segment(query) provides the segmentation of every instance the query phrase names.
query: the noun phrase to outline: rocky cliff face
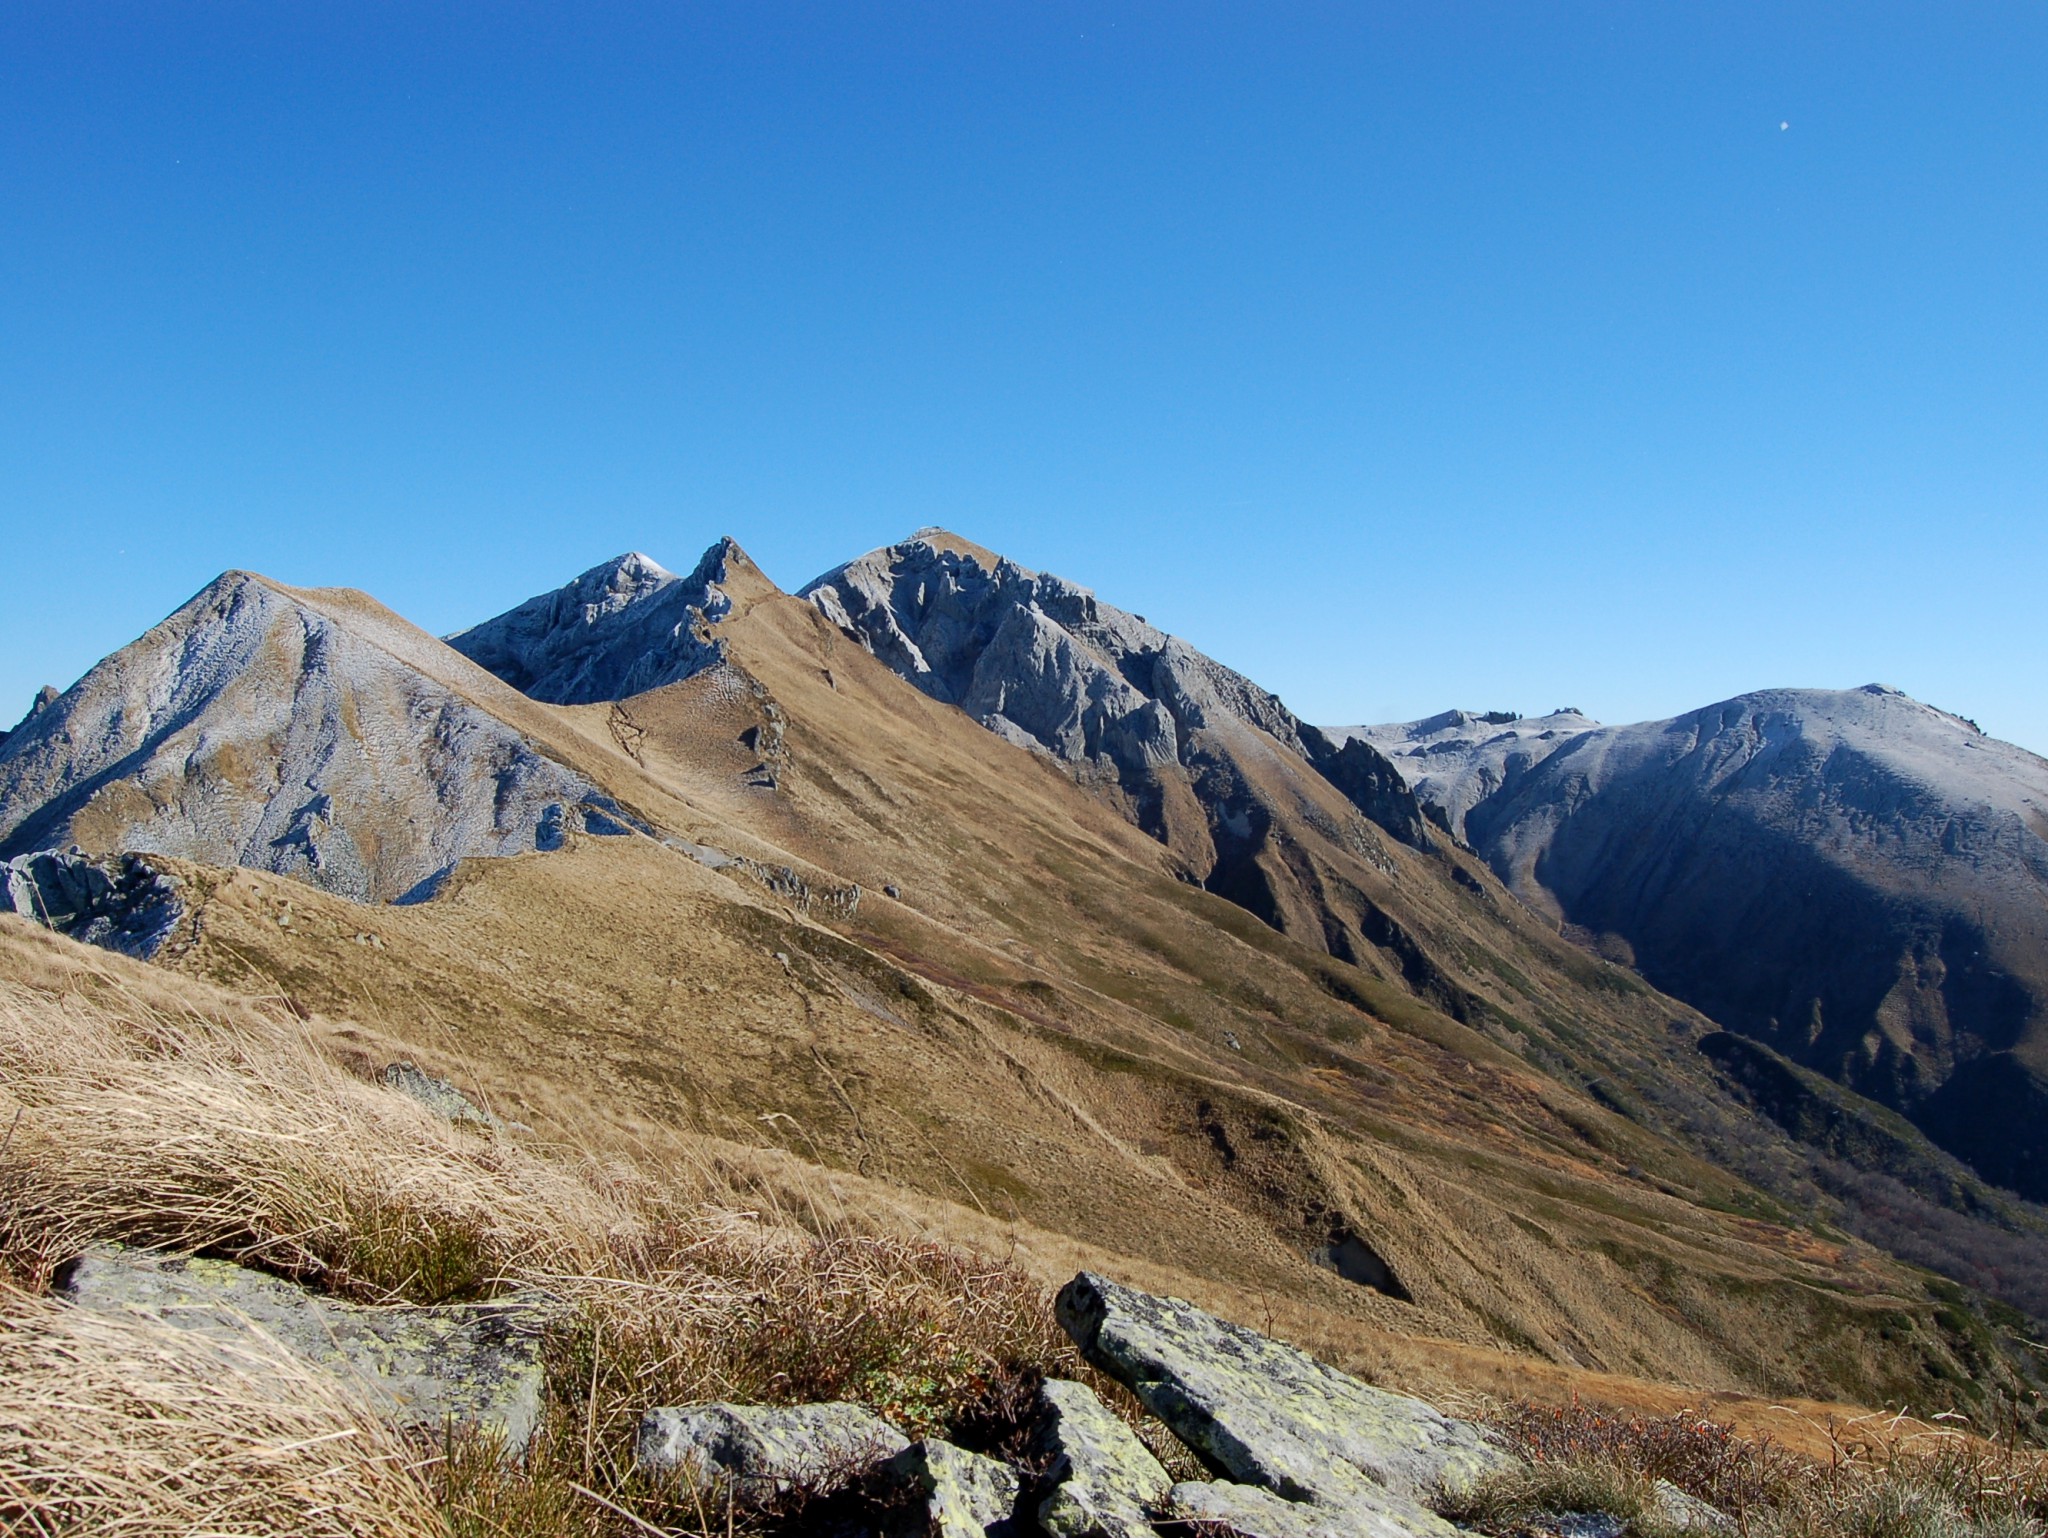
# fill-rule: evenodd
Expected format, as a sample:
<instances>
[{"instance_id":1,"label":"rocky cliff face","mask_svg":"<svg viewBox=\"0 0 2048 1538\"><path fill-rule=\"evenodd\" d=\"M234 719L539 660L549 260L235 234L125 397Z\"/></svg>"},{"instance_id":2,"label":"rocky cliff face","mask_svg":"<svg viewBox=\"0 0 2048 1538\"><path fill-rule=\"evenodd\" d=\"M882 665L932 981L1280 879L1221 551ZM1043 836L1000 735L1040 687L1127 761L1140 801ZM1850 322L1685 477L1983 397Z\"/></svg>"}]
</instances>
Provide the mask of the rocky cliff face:
<instances>
[{"instance_id":1,"label":"rocky cliff face","mask_svg":"<svg viewBox=\"0 0 2048 1538\"><path fill-rule=\"evenodd\" d=\"M336 590L300 591L238 571L221 576L160 625L98 665L65 695L42 706L0 745L0 859L77 844L94 853L142 852L273 871L358 901L389 901L429 890L432 879L466 856L511 854L557 844L570 826L618 826L590 782L552 759L471 696L501 687L434 641L360 596Z\"/></svg>"},{"instance_id":2,"label":"rocky cliff face","mask_svg":"<svg viewBox=\"0 0 2048 1538\"><path fill-rule=\"evenodd\" d=\"M1082 779L1118 788L1133 820L1181 854L1206 883L1272 920L1284 904L1272 888L1298 879L1284 870L1300 842L1293 825L1330 821L1301 789L1311 779L1340 792L1337 799L1407 845L1427 847L1419 807L1393 767L1367 742L1338 743L1294 716L1276 696L1136 616L1103 603L1090 591L1056 576L1034 572L943 532L929 529L903 543L871 552L820 577L800 593L877 657L933 698L957 705L992 732L1071 767Z\"/></svg>"},{"instance_id":3,"label":"rocky cliff face","mask_svg":"<svg viewBox=\"0 0 2048 1538\"><path fill-rule=\"evenodd\" d=\"M1894 690L1874 685L1851 691L1777 690L1744 695L1668 721L1597 729L1579 721L1511 722L1494 734L1407 731L1414 747L1394 760L1515 891L1572 923L1625 940L1646 977L1722 1022L1905 1113L1988 1176L2036 1197L2048 1195L2048 763Z\"/></svg>"},{"instance_id":4,"label":"rocky cliff face","mask_svg":"<svg viewBox=\"0 0 2048 1538\"><path fill-rule=\"evenodd\" d=\"M725 653L714 628L734 607L730 586L766 583L734 542L726 538L710 548L690 574L680 578L639 553L628 553L587 571L562 588L528 600L494 618L448 638L449 645L532 698L555 704L582 704L620 699L687 678L717 663Z\"/></svg>"}]
</instances>

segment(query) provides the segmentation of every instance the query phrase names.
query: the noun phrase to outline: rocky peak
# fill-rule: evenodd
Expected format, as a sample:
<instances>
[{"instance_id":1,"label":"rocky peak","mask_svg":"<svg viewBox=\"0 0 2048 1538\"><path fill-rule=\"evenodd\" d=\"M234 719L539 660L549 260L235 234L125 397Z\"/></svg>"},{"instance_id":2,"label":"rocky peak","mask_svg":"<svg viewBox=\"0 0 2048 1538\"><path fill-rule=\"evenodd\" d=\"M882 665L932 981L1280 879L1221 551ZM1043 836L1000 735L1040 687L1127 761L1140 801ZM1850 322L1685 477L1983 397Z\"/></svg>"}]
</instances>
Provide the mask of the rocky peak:
<instances>
[{"instance_id":1,"label":"rocky peak","mask_svg":"<svg viewBox=\"0 0 2048 1538\"><path fill-rule=\"evenodd\" d=\"M134 852L270 870L359 901L387 901L424 891L459 859L559 845L570 817L609 819L608 804L588 781L546 755L477 699L501 687L435 641L368 600L345 590L296 590L238 570L223 574L162 623L104 661L0 744L0 860L78 845L91 854Z\"/></svg>"},{"instance_id":2,"label":"rocky peak","mask_svg":"<svg viewBox=\"0 0 2048 1538\"><path fill-rule=\"evenodd\" d=\"M687 576L675 576L641 553L628 553L588 570L560 589L531 598L498 616L448 638L449 645L531 697L551 703L580 704L619 699L684 679L724 659L724 646L714 629L736 606L776 590L734 541L725 537L711 547Z\"/></svg>"},{"instance_id":3,"label":"rocky peak","mask_svg":"<svg viewBox=\"0 0 2048 1538\"><path fill-rule=\"evenodd\" d=\"M932 697L958 705L997 734L1067 763L1098 762L1115 773L1140 801L1143 783L1163 765L1191 767L1231 755L1221 738L1248 727L1318 768L1369 816L1411 844L1423 841L1420 812L1401 780L1368 744L1347 750L1293 715L1276 696L1137 616L1101 602L1092 591L1059 577L1034 571L942 530L929 529L836 568L807 585L800 594L885 663ZM1227 771L1210 779L1238 788L1246 777ZM1211 808L1219 821L1236 814Z\"/></svg>"},{"instance_id":4,"label":"rocky peak","mask_svg":"<svg viewBox=\"0 0 2048 1538\"><path fill-rule=\"evenodd\" d=\"M25 715L12 731L0 731L0 745L4 745L14 731L18 731L32 722L60 698L59 691L52 686L45 685L38 691Z\"/></svg>"}]
</instances>

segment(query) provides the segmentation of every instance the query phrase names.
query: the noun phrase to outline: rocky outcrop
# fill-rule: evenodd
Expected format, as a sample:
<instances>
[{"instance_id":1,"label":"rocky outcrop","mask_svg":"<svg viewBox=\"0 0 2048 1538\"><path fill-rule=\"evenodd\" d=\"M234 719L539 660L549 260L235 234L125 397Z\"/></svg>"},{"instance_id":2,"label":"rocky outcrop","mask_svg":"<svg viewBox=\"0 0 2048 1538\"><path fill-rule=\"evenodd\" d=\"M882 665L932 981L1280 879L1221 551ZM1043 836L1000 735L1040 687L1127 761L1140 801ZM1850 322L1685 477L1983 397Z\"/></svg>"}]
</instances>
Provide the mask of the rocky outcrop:
<instances>
[{"instance_id":1,"label":"rocky outcrop","mask_svg":"<svg viewBox=\"0 0 2048 1538\"><path fill-rule=\"evenodd\" d=\"M738 575L764 583L736 543L726 538L710 548L688 576L678 577L636 551L585 572L561 589L529 599L503 614L447 638L449 645L532 698L562 705L616 701L686 678L722 662L726 649L715 628L734 608L729 586Z\"/></svg>"},{"instance_id":2,"label":"rocky outcrop","mask_svg":"<svg viewBox=\"0 0 2048 1538\"><path fill-rule=\"evenodd\" d=\"M1019 1519L1018 1506L1024 1483L1016 1470L1001 1462L934 1438L915 1442L891 1459L883 1472L884 1483L908 1494L911 1506L901 1538L1026 1538L1030 1527Z\"/></svg>"},{"instance_id":3,"label":"rocky outcrop","mask_svg":"<svg viewBox=\"0 0 2048 1538\"><path fill-rule=\"evenodd\" d=\"M1385 838L1424 848L1428 839L1418 805L1397 772L1368 744L1341 744L1300 721L1276 696L1144 620L1057 576L1035 572L941 531L931 530L838 567L807 586L800 595L885 664L928 695L957 706L1004 740L1051 758L1173 851L1187 875L1282 931L1352 961L1377 945L1364 932L1365 888L1396 870Z\"/></svg>"},{"instance_id":4,"label":"rocky outcrop","mask_svg":"<svg viewBox=\"0 0 2048 1538\"><path fill-rule=\"evenodd\" d=\"M78 1306L102 1311L135 1313L204 1336L231 1359L260 1358L263 1348L273 1342L344 1380L397 1427L435 1434L451 1423L477 1428L500 1439L508 1456L521 1455L538 1422L544 1385L539 1338L548 1310L534 1299L428 1308L364 1307L310 1293L289 1282L221 1260L167 1257L103 1246L75 1260L60 1279L59 1292Z\"/></svg>"},{"instance_id":5,"label":"rocky outcrop","mask_svg":"<svg viewBox=\"0 0 2048 1538\"><path fill-rule=\"evenodd\" d=\"M648 1410L641 1419L636 1444L636 1466L649 1472L679 1474L701 1489L728 1482L742 1499L760 1501L793 1489L817 1489L847 1483L910 1446L901 1432L860 1406L842 1402L781 1407L714 1402Z\"/></svg>"},{"instance_id":6,"label":"rocky outcrop","mask_svg":"<svg viewBox=\"0 0 2048 1538\"><path fill-rule=\"evenodd\" d=\"M1050 1538L1153 1538L1151 1513L1162 1508L1173 1481L1164 1468L1122 1420L1112 1413L1086 1384L1052 1378L1040 1386L1041 1450L1050 1460L1046 1478L1051 1487L1038 1506L1038 1524Z\"/></svg>"},{"instance_id":7,"label":"rocky outcrop","mask_svg":"<svg viewBox=\"0 0 2048 1538\"><path fill-rule=\"evenodd\" d=\"M1321 769L1375 821L1409 843L1422 841L1420 812L1400 776L1368 745L1350 752L1299 720L1273 695L1136 616L1100 602L1092 592L1057 576L1032 571L938 530L925 530L907 542L869 553L820 577L800 593L901 675L935 698L959 706L1001 736L1066 762L1096 761L1114 770L1137 791L1162 765L1188 764L1203 752L1200 734L1227 723L1261 732L1303 760Z\"/></svg>"},{"instance_id":8,"label":"rocky outcrop","mask_svg":"<svg viewBox=\"0 0 2048 1538\"><path fill-rule=\"evenodd\" d=\"M1464 725L1411 734L1414 751L1395 750L1394 762L1520 896L1627 951L1647 978L1725 1025L1902 1113L1989 1178L2037 1198L2048 1197L2048 842L2048 762L1890 689L1874 685L1848 691L1776 690L1744 695L1668 721L1597 729L1580 719L1504 723L1489 737Z\"/></svg>"},{"instance_id":9,"label":"rocky outcrop","mask_svg":"<svg viewBox=\"0 0 2048 1538\"><path fill-rule=\"evenodd\" d=\"M98 860L75 851L41 851L0 862L0 912L13 912L82 941L145 960L155 957L174 935L187 910L175 879L133 854L116 860Z\"/></svg>"},{"instance_id":10,"label":"rocky outcrop","mask_svg":"<svg viewBox=\"0 0 2048 1538\"><path fill-rule=\"evenodd\" d=\"M460 859L558 847L570 831L624 832L619 812L589 781L554 759L478 699L511 692L437 642L358 595L336 590L298 591L238 571L225 575L136 642L109 657L0 744L0 859L77 845L95 854L135 852L272 871L357 901L384 902L425 891Z\"/></svg>"},{"instance_id":11,"label":"rocky outcrop","mask_svg":"<svg viewBox=\"0 0 2048 1538\"><path fill-rule=\"evenodd\" d=\"M1426 1504L1440 1490L1460 1488L1513 1465L1475 1427L1448 1419L1419 1400L1376 1390L1301 1352L1173 1299L1155 1297L1084 1272L1062 1289L1056 1304L1058 1319L1090 1362L1127 1385L1172 1431L1234 1483L1176 1485L1172 1503L1188 1519L1228 1522L1250 1538L1289 1538L1312 1534L1448 1535L1454 1530Z\"/></svg>"},{"instance_id":12,"label":"rocky outcrop","mask_svg":"<svg viewBox=\"0 0 2048 1538\"><path fill-rule=\"evenodd\" d=\"M509 1130L518 1127L477 1106L448 1079L430 1075L410 1060L387 1064L379 1076L380 1082L424 1106L435 1114L451 1122L496 1130Z\"/></svg>"}]
</instances>

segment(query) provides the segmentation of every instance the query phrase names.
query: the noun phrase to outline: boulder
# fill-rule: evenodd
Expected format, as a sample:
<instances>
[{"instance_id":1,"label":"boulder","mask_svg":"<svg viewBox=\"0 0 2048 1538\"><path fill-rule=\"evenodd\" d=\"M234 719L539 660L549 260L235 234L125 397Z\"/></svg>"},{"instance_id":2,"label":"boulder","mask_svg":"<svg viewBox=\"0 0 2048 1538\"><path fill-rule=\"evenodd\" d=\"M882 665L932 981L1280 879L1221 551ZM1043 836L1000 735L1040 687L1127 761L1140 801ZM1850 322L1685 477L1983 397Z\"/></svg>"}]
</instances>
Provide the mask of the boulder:
<instances>
[{"instance_id":1,"label":"boulder","mask_svg":"<svg viewBox=\"0 0 2048 1538\"><path fill-rule=\"evenodd\" d=\"M1085 1384L1051 1378L1041 1385L1040 1401L1046 1417L1040 1448L1052 1458L1047 1477L1053 1484L1038 1507L1039 1526L1052 1538L1152 1538L1154 1529L1147 1510L1161 1507L1172 1482L1165 1469L1130 1429Z\"/></svg>"},{"instance_id":2,"label":"boulder","mask_svg":"<svg viewBox=\"0 0 2048 1538\"><path fill-rule=\"evenodd\" d=\"M382 1084L411 1098L446 1120L501 1129L507 1125L494 1115L480 1108L459 1091L450 1080L430 1075L411 1061L398 1061L387 1065L380 1074Z\"/></svg>"},{"instance_id":3,"label":"boulder","mask_svg":"<svg viewBox=\"0 0 2048 1538\"><path fill-rule=\"evenodd\" d=\"M1736 1520L1717 1508L1688 1494L1667 1480L1659 1479L1654 1484L1651 1494L1651 1514L1656 1522L1671 1531L1701 1534L1733 1534L1737 1528Z\"/></svg>"},{"instance_id":4,"label":"boulder","mask_svg":"<svg viewBox=\"0 0 2048 1538\"><path fill-rule=\"evenodd\" d=\"M886 1483L909 1490L917 1505L908 1534L918 1538L1024 1538L1028 1530L1017 1518L1022 1482L1017 1472L1005 1464L934 1438L912 1443L888 1462L883 1472Z\"/></svg>"},{"instance_id":5,"label":"boulder","mask_svg":"<svg viewBox=\"0 0 2048 1538\"><path fill-rule=\"evenodd\" d=\"M1087 1360L1124 1383L1181 1438L1218 1469L1296 1509L1286 1511L1235 1486L1182 1485L1174 1490L1175 1503L1191 1518L1228 1504L1245 1517L1211 1515L1259 1538L1326 1532L1448 1535L1454 1530L1425 1505L1438 1490L1459 1488L1513 1464L1475 1426L1450 1419L1421 1401L1373 1388L1293 1348L1212 1316L1183 1301L1153 1296L1084 1272L1061 1290L1056 1314Z\"/></svg>"},{"instance_id":6,"label":"boulder","mask_svg":"<svg viewBox=\"0 0 2048 1538\"><path fill-rule=\"evenodd\" d=\"M431 1307L367 1307L313 1294L288 1281L221 1260L167 1257L107 1245L89 1250L60 1276L59 1293L78 1306L100 1311L136 1313L205 1336L238 1361L265 1338L350 1382L385 1418L403 1429L436 1432L451 1424L477 1427L500 1438L508 1456L522 1455L540 1416L543 1384L540 1335L551 1308L532 1295L499 1302Z\"/></svg>"},{"instance_id":7,"label":"boulder","mask_svg":"<svg viewBox=\"0 0 2048 1538\"><path fill-rule=\"evenodd\" d=\"M795 1489L822 1489L851 1481L910 1446L903 1434L859 1405L843 1402L777 1407L709 1402L694 1405L649 1409L640 1420L636 1449L636 1465L649 1472L679 1472L700 1488L729 1480L743 1498L759 1500Z\"/></svg>"}]
</instances>

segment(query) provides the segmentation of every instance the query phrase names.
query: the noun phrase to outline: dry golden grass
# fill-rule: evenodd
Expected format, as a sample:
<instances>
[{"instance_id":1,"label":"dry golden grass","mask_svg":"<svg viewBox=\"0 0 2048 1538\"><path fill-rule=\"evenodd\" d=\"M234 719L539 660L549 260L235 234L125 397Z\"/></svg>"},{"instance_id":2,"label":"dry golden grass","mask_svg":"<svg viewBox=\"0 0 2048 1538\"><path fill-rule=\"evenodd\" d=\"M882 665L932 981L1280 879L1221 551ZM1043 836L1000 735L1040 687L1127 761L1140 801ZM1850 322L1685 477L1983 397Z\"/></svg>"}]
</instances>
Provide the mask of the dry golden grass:
<instances>
[{"instance_id":1,"label":"dry golden grass","mask_svg":"<svg viewBox=\"0 0 2048 1538\"><path fill-rule=\"evenodd\" d=\"M186 1332L139 1320L86 1312L10 1289L0 1290L0 1530L26 1535L97 1534L118 1538L287 1533L312 1538L422 1538L444 1531L419 1458L330 1379L256 1343L232 1359Z\"/></svg>"},{"instance_id":2,"label":"dry golden grass","mask_svg":"<svg viewBox=\"0 0 2048 1538\"><path fill-rule=\"evenodd\" d=\"M127 1005L0 980L0 1112L8 1144L0 1172L0 1269L26 1287L46 1286L53 1267L98 1239L223 1253L354 1296L430 1302L482 1291L514 1268L576 1272L598 1263L638 1222L629 1202L591 1171L574 1173L441 1120L409 1100L357 1079L321 1053L290 1016L230 1018L167 1010L135 997Z\"/></svg>"},{"instance_id":3,"label":"dry golden grass","mask_svg":"<svg viewBox=\"0 0 2048 1538\"><path fill-rule=\"evenodd\" d=\"M1492 1480L1449 1506L1449 1513L1484 1532L1510 1538L1541 1530L1542 1514L1566 1511L1603 1512L1623 1520L1636 1538L1671 1538L1687 1529L1657 1499L1660 1480L1730 1516L1742 1538L2039 1538L2048 1533L2048 1462L2036 1448L1987 1440L1957 1426L1908 1421L1901 1417L1867 1417L1817 1426L1828 1450L1824 1457L1799 1456L1767 1437L1746 1436L1699 1410L1659 1416L1619 1414L1575 1401L1563 1406L1516 1402L1497 1405L1488 1416L1512 1448L1529 1460L1528 1470Z\"/></svg>"},{"instance_id":4,"label":"dry golden grass","mask_svg":"<svg viewBox=\"0 0 2048 1538\"><path fill-rule=\"evenodd\" d=\"M39 941L18 959L29 979L0 986L0 1528L31 1533L601 1534L718 1528L734 1515L631 1470L634 1425L646 1407L718 1397L786 1403L845 1397L873 1406L909 1431L994 1436L1040 1368L1080 1371L1039 1287L1012 1266L947 1247L861 1232L816 1202L794 1210L721 1176L710 1159L647 1171L539 1151L445 1122L396 1093L350 1074L286 1011L160 984L115 962L79 964ZM477 1441L408 1449L380 1430L344 1392L258 1350L236 1364L173 1330L74 1311L34 1294L71 1255L105 1241L223 1254L359 1299L428 1302L515 1286L541 1288L565 1303L547 1332L544 1426L523 1465L509 1467Z\"/></svg>"}]
</instances>

